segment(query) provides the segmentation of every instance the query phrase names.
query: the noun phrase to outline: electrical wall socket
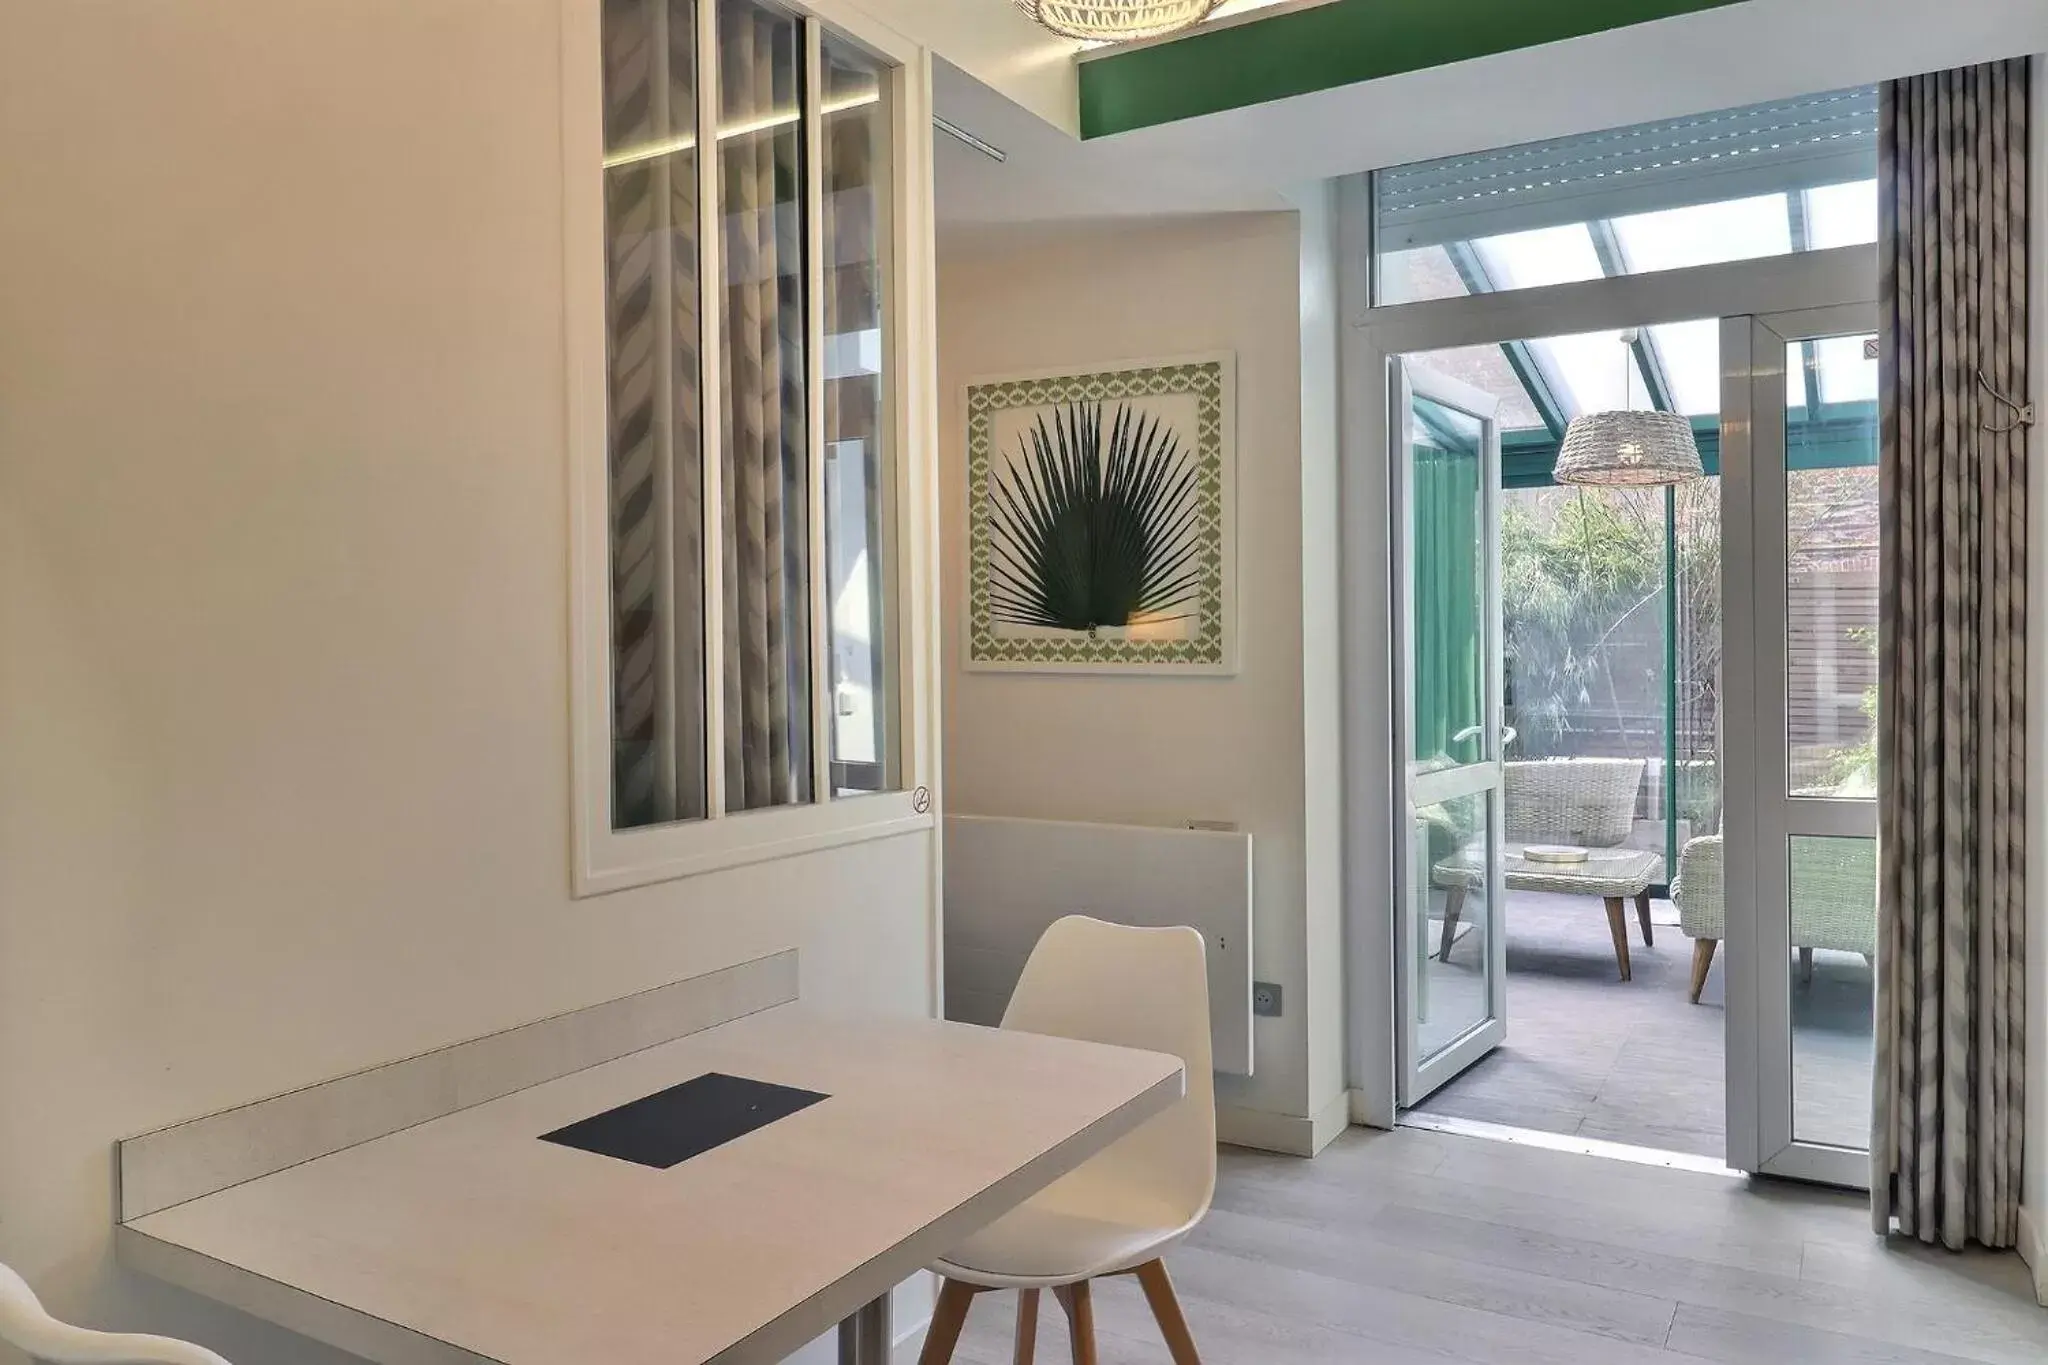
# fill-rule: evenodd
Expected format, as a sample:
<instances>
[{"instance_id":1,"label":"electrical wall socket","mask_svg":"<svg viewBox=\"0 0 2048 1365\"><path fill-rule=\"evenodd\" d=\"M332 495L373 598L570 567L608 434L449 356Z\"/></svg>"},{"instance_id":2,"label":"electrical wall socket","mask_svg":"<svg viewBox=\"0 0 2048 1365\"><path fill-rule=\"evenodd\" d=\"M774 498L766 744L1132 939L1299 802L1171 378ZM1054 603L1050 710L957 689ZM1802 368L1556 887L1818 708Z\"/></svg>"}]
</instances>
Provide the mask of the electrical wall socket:
<instances>
[{"instance_id":1,"label":"electrical wall socket","mask_svg":"<svg viewBox=\"0 0 2048 1365\"><path fill-rule=\"evenodd\" d=\"M1282 987L1276 983L1254 981L1252 989L1252 1005L1255 1016L1264 1017L1280 1017L1282 1013Z\"/></svg>"}]
</instances>

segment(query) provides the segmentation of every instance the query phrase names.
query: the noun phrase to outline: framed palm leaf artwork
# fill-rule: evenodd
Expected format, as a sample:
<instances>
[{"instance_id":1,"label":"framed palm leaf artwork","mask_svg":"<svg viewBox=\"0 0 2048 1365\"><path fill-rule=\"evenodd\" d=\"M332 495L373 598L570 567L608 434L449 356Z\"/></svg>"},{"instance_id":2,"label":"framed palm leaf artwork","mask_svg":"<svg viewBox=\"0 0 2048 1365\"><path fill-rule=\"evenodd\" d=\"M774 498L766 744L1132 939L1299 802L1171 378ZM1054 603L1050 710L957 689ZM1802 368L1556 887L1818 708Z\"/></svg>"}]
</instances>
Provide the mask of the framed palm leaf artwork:
<instances>
[{"instance_id":1,"label":"framed palm leaf artwork","mask_svg":"<svg viewBox=\"0 0 2048 1365\"><path fill-rule=\"evenodd\" d=\"M977 670L1226 674L1236 672L1233 358L1222 353L1083 372L1044 373L971 383L966 394L968 631L966 666Z\"/></svg>"}]
</instances>

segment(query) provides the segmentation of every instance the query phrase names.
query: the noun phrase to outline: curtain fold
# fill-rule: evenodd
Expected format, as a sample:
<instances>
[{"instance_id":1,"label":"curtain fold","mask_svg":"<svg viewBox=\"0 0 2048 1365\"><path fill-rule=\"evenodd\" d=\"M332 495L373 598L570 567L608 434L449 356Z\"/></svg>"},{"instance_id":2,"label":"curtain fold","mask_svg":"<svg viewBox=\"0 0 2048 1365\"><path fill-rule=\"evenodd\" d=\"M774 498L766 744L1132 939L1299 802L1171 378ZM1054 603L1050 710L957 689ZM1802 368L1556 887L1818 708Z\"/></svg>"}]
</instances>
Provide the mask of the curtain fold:
<instances>
[{"instance_id":1,"label":"curtain fold","mask_svg":"<svg viewBox=\"0 0 2048 1365\"><path fill-rule=\"evenodd\" d=\"M2016 1241L2025 1095L2025 689L2027 484L2024 434L1985 389L2019 398L2028 392L2028 66L2024 59L1896 81L1883 88L1880 113L1881 505L1880 897L1872 1197L1874 1226L1957 1249L1970 1240L2005 1248Z\"/></svg>"},{"instance_id":2,"label":"curtain fold","mask_svg":"<svg viewBox=\"0 0 2048 1365\"><path fill-rule=\"evenodd\" d=\"M737 811L811 800L807 390L805 322L802 129L794 117L801 104L802 45L797 20L741 0L720 0L720 96L727 132L720 137L724 288L722 399L722 509L727 530L723 558L724 755L727 809Z\"/></svg>"},{"instance_id":3,"label":"curtain fold","mask_svg":"<svg viewBox=\"0 0 2048 1365\"><path fill-rule=\"evenodd\" d=\"M627 162L605 172L610 521L614 827L631 828L705 815L702 456L699 425L698 192L694 152L683 150ZM606 151L643 148L695 129L695 9L692 0L606 0L602 13Z\"/></svg>"}]
</instances>

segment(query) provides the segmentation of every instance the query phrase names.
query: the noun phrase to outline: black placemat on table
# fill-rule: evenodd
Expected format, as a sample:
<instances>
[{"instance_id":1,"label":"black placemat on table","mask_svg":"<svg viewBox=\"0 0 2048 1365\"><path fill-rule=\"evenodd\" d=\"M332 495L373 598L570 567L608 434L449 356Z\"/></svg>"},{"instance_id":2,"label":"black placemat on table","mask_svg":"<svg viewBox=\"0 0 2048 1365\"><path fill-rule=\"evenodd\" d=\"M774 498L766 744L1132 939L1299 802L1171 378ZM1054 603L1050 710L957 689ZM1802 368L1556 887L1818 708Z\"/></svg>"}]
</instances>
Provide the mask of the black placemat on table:
<instances>
[{"instance_id":1,"label":"black placemat on table","mask_svg":"<svg viewBox=\"0 0 2048 1365\"><path fill-rule=\"evenodd\" d=\"M543 1141L664 1170L798 1112L830 1097L821 1093L713 1071L542 1135Z\"/></svg>"}]
</instances>

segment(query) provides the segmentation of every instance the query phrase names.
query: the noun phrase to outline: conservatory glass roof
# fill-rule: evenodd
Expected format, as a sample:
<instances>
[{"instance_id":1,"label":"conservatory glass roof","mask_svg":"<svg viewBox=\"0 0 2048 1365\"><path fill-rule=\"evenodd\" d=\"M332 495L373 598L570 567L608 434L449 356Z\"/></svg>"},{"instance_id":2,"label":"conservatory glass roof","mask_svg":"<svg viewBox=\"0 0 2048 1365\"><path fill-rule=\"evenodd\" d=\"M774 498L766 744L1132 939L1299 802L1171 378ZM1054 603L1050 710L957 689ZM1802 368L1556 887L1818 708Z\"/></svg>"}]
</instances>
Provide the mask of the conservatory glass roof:
<instances>
[{"instance_id":1,"label":"conservatory glass roof","mask_svg":"<svg viewBox=\"0 0 2048 1365\"><path fill-rule=\"evenodd\" d=\"M1400 167L1374 174L1376 304L1383 306L1529 289L1874 243L1877 236L1876 91L1863 87ZM1614 332L1538 339L1436 354L1429 362L1502 397L1502 430L1556 439L1582 413L1628 406L1678 411L1711 428L1720 406L1719 323L1709 319L1647 327L1625 351ZM1804 382L1792 384L1787 404L1798 420L1848 416L1847 406L1874 404L1876 377L1857 337L1804 345Z\"/></svg>"},{"instance_id":2,"label":"conservatory glass roof","mask_svg":"<svg viewBox=\"0 0 2048 1365\"><path fill-rule=\"evenodd\" d=\"M1395 253L1409 259L1382 263L1383 281L1398 271L1404 287L1423 297L1451 297L1579 282L1608 275L1674 269L1875 240L1877 208L1875 179L1644 213L1608 220L1531 229ZM1545 428L1557 436L1581 413L1625 406L1653 406L1694 416L1718 413L1720 398L1718 322L1707 320L1647 327L1626 364L1612 332L1510 343L1496 359L1465 355L1465 377L1498 394L1504 391L1496 381L1512 373L1522 397L1506 401L1502 415L1504 430ZM1859 339L1847 338L1815 343L1814 366L1819 403L1836 404L1875 400L1875 374L1864 365ZM1793 407L1803 407L1806 399L1795 387Z\"/></svg>"}]
</instances>

